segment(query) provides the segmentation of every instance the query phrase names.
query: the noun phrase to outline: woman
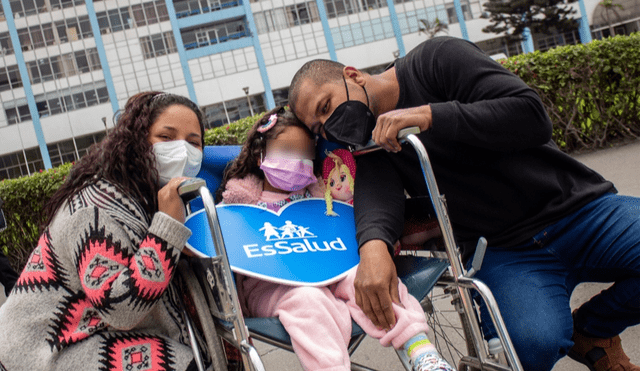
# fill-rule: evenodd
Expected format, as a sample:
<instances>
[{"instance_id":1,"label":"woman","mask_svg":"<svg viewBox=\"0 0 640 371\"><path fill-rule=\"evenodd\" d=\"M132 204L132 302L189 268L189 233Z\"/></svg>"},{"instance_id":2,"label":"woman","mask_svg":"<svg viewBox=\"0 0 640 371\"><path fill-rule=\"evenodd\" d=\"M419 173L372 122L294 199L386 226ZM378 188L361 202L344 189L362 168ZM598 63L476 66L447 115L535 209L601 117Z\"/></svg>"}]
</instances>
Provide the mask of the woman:
<instances>
[{"instance_id":1,"label":"woman","mask_svg":"<svg viewBox=\"0 0 640 371\"><path fill-rule=\"evenodd\" d=\"M196 370L179 305L179 294L172 279L181 252L191 232L183 225L186 211L176 189L185 176L195 176L200 168L204 131L204 116L194 103L181 96L156 92L143 92L129 99L115 129L76 164L64 184L47 204L47 225L7 301L0 309L0 370Z\"/></svg>"}]
</instances>

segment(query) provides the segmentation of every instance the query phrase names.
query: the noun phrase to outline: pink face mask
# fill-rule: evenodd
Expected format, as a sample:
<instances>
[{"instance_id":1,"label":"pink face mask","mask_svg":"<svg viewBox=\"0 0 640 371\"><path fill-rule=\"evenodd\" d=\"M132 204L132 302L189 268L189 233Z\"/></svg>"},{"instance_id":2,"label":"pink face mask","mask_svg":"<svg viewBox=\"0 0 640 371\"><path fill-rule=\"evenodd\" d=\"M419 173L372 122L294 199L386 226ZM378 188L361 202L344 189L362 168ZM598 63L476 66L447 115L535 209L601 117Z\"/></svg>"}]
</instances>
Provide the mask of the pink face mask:
<instances>
[{"instance_id":1,"label":"pink face mask","mask_svg":"<svg viewBox=\"0 0 640 371\"><path fill-rule=\"evenodd\" d=\"M264 173L267 180L272 186L281 190L290 191L298 191L317 181L313 173L313 164L312 160L306 159L296 159L277 157L272 157L266 156L260 167Z\"/></svg>"}]
</instances>

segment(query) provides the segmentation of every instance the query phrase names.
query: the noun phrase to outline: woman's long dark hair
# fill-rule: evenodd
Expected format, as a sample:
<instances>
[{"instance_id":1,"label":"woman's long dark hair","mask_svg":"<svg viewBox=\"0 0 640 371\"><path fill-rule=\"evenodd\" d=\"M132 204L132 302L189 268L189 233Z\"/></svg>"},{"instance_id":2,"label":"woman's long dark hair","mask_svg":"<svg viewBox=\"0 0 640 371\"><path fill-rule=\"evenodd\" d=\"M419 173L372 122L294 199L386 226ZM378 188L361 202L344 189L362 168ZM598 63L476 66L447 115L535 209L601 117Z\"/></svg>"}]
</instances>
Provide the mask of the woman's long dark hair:
<instances>
[{"instance_id":1,"label":"woman's long dark hair","mask_svg":"<svg viewBox=\"0 0 640 371\"><path fill-rule=\"evenodd\" d=\"M252 174L264 180L264 174L259 165L260 158L266 151L266 144L268 139L275 139L287 126L296 126L302 128L312 140L314 135L290 110L286 110L281 105L265 113L260 120L258 120L248 132L246 141L243 146L239 155L225 170L222 182L216 193L216 201L221 201L223 193L229 180L235 178L243 178L250 174ZM269 119L272 114L277 114L277 122L273 127L264 133L260 133L257 129L268 122Z\"/></svg>"},{"instance_id":2,"label":"woman's long dark hair","mask_svg":"<svg viewBox=\"0 0 640 371\"><path fill-rule=\"evenodd\" d=\"M155 159L152 153L152 146L148 139L150 127L169 106L181 105L190 109L197 115L201 131L201 138L204 138L204 115L195 103L183 96L153 91L139 93L129 98L124 109L118 117L116 127L99 143L92 146L86 154L73 167L65 182L49 201L45 207L46 225L50 223L56 213L70 197L86 186L100 179L104 179L117 186L120 190L139 203L150 218L157 210L158 176Z\"/></svg>"}]
</instances>

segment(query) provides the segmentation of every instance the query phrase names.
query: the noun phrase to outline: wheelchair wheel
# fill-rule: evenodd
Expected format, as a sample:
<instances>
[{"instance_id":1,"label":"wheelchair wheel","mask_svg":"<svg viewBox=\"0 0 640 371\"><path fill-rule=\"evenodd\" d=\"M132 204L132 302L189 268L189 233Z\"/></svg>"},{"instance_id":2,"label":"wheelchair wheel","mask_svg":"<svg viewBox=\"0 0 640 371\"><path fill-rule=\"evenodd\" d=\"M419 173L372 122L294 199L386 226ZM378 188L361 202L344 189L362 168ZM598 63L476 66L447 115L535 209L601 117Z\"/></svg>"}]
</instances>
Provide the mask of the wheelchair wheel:
<instances>
[{"instance_id":1,"label":"wheelchair wheel","mask_svg":"<svg viewBox=\"0 0 640 371\"><path fill-rule=\"evenodd\" d=\"M476 349L474 345L469 323L466 318L462 313L462 309L460 296L456 287L446 286L437 286L420 302L425 312L430 330L430 337L441 356L460 371L480 371L477 369L466 366L458 368L460 359L465 356L477 357Z\"/></svg>"}]
</instances>

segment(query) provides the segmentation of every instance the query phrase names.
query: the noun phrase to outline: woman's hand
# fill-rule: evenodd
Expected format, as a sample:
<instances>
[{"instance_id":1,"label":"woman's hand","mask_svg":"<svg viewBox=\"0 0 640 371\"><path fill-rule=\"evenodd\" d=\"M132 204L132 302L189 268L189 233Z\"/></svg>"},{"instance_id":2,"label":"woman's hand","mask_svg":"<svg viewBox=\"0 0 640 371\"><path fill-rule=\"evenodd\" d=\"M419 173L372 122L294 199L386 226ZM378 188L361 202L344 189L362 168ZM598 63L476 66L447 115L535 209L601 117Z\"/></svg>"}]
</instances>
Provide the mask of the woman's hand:
<instances>
[{"instance_id":1,"label":"woman's hand","mask_svg":"<svg viewBox=\"0 0 640 371\"><path fill-rule=\"evenodd\" d=\"M432 123L431 107L428 104L423 106L394 110L384 113L378 117L376 126L372 133L372 138L375 143L384 149L391 152L399 152L401 147L397 140L398 132L403 129L409 127L419 127L421 132L425 131L431 127Z\"/></svg>"},{"instance_id":2,"label":"woman's hand","mask_svg":"<svg viewBox=\"0 0 640 371\"><path fill-rule=\"evenodd\" d=\"M191 179L187 177L177 177L172 179L163 187L158 191L158 210L167 214L183 224L186 218L186 213L184 204L178 193L178 187L184 180Z\"/></svg>"}]
</instances>

